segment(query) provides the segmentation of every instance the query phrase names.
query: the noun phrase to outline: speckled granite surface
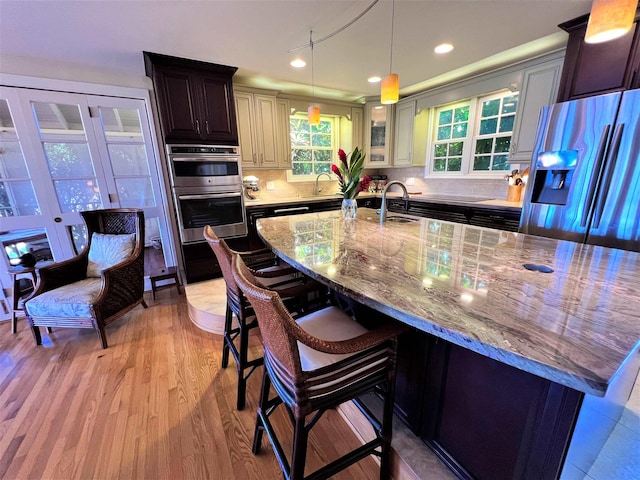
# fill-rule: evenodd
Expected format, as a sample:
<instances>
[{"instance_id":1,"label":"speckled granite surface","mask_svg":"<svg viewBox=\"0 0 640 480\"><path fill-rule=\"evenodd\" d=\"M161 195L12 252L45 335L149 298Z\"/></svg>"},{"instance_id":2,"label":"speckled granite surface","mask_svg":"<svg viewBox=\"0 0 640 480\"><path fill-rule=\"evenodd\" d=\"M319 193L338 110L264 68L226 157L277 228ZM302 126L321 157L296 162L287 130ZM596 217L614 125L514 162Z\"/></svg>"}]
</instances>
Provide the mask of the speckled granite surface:
<instances>
[{"instance_id":1,"label":"speckled granite surface","mask_svg":"<svg viewBox=\"0 0 640 480\"><path fill-rule=\"evenodd\" d=\"M381 228L374 210L360 208L356 222L343 222L338 211L262 219L258 223L259 235L282 257L309 275L354 298L410 325L481 354L585 393L602 396L611 380L629 357L638 351L640 343L640 254L423 218L411 223L387 223ZM551 266L553 273L525 270L524 263Z\"/></svg>"}]
</instances>

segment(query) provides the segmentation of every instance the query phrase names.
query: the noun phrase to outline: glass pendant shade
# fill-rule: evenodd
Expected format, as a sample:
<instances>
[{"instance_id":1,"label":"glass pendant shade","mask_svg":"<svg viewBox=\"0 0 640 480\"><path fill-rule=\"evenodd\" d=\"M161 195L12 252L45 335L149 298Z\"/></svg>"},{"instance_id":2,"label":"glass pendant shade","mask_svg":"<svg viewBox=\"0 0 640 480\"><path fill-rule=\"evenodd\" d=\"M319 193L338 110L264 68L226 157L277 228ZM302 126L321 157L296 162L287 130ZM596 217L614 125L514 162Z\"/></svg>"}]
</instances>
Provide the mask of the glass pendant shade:
<instances>
[{"instance_id":1,"label":"glass pendant shade","mask_svg":"<svg viewBox=\"0 0 640 480\"><path fill-rule=\"evenodd\" d=\"M308 107L308 121L309 125L318 125L320 122L320 110L318 106L313 105Z\"/></svg>"},{"instance_id":2,"label":"glass pendant shade","mask_svg":"<svg viewBox=\"0 0 640 480\"><path fill-rule=\"evenodd\" d=\"M594 0L592 6L585 37L585 42L590 43L600 43L615 39L625 34L630 30L634 20L636 9L638 5L637 0Z\"/></svg>"},{"instance_id":3,"label":"glass pendant shade","mask_svg":"<svg viewBox=\"0 0 640 480\"><path fill-rule=\"evenodd\" d=\"M381 104L393 104L398 102L399 98L399 78L398 74L390 73L382 79L381 86Z\"/></svg>"}]
</instances>

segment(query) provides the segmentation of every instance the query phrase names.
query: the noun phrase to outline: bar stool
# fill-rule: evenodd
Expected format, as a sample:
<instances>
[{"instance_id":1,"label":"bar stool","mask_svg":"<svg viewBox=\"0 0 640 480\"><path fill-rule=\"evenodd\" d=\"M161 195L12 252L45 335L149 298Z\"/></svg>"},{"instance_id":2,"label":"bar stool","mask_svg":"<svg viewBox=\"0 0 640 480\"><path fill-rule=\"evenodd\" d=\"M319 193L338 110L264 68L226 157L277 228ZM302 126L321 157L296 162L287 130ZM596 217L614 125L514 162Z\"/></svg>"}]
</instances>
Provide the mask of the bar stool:
<instances>
[{"instance_id":1,"label":"bar stool","mask_svg":"<svg viewBox=\"0 0 640 480\"><path fill-rule=\"evenodd\" d=\"M397 336L406 329L403 325L389 320L372 330L368 330L334 305L293 320L278 293L261 287L259 281L246 266L240 256L236 255L232 265L234 278L256 313L264 347L264 372L253 442L253 454L257 453L261 446L263 431L267 435L285 478L292 480L307 479L325 479L370 455L380 456L380 479L390 479L390 451L396 366ZM351 399L370 422L376 435L374 439L304 477L308 436L310 431L326 410L334 408ZM290 465L269 417L283 404L293 425L293 445ZM373 391L381 392L384 402L381 422L357 397ZM270 399L271 384L277 394Z\"/></svg>"},{"instance_id":2,"label":"bar stool","mask_svg":"<svg viewBox=\"0 0 640 480\"><path fill-rule=\"evenodd\" d=\"M301 274L294 268L278 259L268 248L243 252L232 251L223 239L218 238L210 226L206 226L203 233L214 253L221 268L226 286L227 300L223 338L222 367L227 368L230 352L235 359L238 379L237 409L242 411L246 402L246 382L255 369L263 364L263 357L248 359L249 343L249 331L258 326L253 310L237 285L231 272L231 264L234 254L240 255L253 267L252 272L261 279L261 285L278 291L286 301L289 308L295 312L304 312L316 307L326 301L326 289L316 282ZM238 323L237 327L233 325L234 313Z\"/></svg>"},{"instance_id":3,"label":"bar stool","mask_svg":"<svg viewBox=\"0 0 640 480\"><path fill-rule=\"evenodd\" d=\"M36 267L27 267L20 265L9 268L8 272L11 276L13 281L12 306L12 334L17 333L17 318L18 312L24 311L24 307L19 302L27 295L32 292L37 281ZM21 278L21 276L30 274L31 279L27 279ZM23 285L22 279L29 283L29 285Z\"/></svg>"}]
</instances>

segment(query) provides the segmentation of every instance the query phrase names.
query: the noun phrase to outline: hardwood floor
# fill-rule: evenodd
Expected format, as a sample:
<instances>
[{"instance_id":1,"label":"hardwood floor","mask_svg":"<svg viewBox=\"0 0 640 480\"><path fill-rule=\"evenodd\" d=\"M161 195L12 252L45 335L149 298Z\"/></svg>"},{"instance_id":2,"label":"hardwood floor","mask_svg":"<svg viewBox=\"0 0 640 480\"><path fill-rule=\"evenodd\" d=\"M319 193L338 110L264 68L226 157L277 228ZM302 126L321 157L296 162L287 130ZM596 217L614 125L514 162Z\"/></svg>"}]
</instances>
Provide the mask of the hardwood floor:
<instances>
[{"instance_id":1,"label":"hardwood floor","mask_svg":"<svg viewBox=\"0 0 640 480\"><path fill-rule=\"evenodd\" d=\"M24 319L18 320L18 333L12 336L9 322L0 323L0 479L103 479L120 478L151 479L281 479L282 475L266 438L259 456L251 453L257 394L262 371L257 372L249 380L246 408L240 412L235 409L236 375L233 363L226 369L220 368L221 338L194 327L188 316L184 297L171 289L158 294L156 303L146 294L149 309L138 308L107 328L108 350L101 349L97 333L91 330L57 329L49 336L43 330L43 346L36 346ZM308 472L360 443L336 411L330 411L312 431L307 462ZM368 457L334 478L341 479L369 479L379 477L378 465ZM290 423L282 414L278 426L280 437L290 439ZM260 352L258 338L252 337L252 351Z\"/></svg>"}]
</instances>

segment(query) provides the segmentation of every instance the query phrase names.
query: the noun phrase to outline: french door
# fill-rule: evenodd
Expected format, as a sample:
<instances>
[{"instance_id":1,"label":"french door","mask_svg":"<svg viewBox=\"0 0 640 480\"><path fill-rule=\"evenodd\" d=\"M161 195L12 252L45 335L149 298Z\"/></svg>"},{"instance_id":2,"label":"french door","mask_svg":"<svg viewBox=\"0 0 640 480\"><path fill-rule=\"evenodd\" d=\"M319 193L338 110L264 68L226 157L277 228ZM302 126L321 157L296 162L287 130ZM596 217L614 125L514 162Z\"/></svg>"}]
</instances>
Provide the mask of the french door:
<instances>
[{"instance_id":1,"label":"french door","mask_svg":"<svg viewBox=\"0 0 640 480\"><path fill-rule=\"evenodd\" d=\"M0 258L0 279L4 287L8 286L7 270L24 251L39 252L41 260L48 256L56 260L69 258L86 245L86 235L79 211L103 208L131 207L144 209L145 214L146 244L155 246L172 246L166 217L165 198L161 189L161 170L154 153L145 100L48 91L11 87L0 87L0 238L4 251ZM174 248L165 248L164 257L167 264L175 265Z\"/></svg>"}]
</instances>

